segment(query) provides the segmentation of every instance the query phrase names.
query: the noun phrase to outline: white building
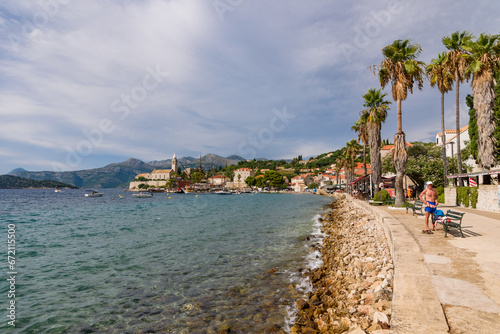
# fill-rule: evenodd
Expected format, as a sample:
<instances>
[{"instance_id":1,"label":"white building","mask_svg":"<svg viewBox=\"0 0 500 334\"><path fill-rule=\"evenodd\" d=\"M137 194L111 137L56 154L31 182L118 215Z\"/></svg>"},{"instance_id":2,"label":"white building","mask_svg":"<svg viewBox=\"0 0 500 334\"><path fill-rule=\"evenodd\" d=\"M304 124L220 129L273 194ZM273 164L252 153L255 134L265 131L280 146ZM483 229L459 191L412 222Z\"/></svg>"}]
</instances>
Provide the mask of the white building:
<instances>
[{"instance_id":1,"label":"white building","mask_svg":"<svg viewBox=\"0 0 500 334\"><path fill-rule=\"evenodd\" d=\"M234 173L233 184L235 188L245 188L246 186L245 180L249 177L255 175L255 173L252 169L246 168L240 168L234 171Z\"/></svg>"},{"instance_id":2,"label":"white building","mask_svg":"<svg viewBox=\"0 0 500 334\"><path fill-rule=\"evenodd\" d=\"M452 129L445 129L445 136L446 141L445 145L446 149L446 156L449 157L455 156L457 151L456 146L458 138L457 134L456 129L450 130ZM469 125L460 128L460 145L461 149L465 148L467 142L470 140L468 131ZM444 133L440 132L436 134L436 143L439 147L443 145L443 134Z\"/></svg>"},{"instance_id":3,"label":"white building","mask_svg":"<svg viewBox=\"0 0 500 334\"><path fill-rule=\"evenodd\" d=\"M228 182L230 182L230 178L227 177L223 175L217 175L210 177L207 180L208 185L209 184L218 185L224 185Z\"/></svg>"}]
</instances>

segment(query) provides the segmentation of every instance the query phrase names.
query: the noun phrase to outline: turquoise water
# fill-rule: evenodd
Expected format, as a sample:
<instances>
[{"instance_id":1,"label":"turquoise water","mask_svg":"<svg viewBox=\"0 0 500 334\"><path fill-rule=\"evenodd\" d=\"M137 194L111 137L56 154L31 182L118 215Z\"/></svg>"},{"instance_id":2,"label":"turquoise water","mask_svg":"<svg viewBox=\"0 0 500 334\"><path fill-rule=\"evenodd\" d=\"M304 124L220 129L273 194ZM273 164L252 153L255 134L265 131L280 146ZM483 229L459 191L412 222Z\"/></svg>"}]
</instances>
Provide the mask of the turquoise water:
<instances>
[{"instance_id":1,"label":"turquoise water","mask_svg":"<svg viewBox=\"0 0 500 334\"><path fill-rule=\"evenodd\" d=\"M298 271L307 265L310 248L303 239L314 232L314 218L330 200L322 196L283 194L247 194L224 196L209 194L155 194L153 198L136 199L129 193L114 189L105 189L103 198L83 198L84 190L64 190L60 194L50 190L0 190L1 237L3 253L7 253L8 227L15 226L16 249L15 328L8 324L9 290L7 256L2 256L0 291L2 306L0 332L21 333L207 333L230 329L232 333L253 333L264 332L273 326L287 327L290 308L300 293L295 287L301 283Z\"/></svg>"}]
</instances>

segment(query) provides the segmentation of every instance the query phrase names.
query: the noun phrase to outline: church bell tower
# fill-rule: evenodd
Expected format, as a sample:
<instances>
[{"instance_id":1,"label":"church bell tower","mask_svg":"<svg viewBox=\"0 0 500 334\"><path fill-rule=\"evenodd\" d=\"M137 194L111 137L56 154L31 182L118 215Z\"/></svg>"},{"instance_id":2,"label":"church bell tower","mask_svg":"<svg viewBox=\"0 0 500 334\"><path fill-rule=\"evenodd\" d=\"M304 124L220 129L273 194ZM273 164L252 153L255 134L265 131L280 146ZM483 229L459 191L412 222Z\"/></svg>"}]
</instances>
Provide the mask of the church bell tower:
<instances>
[{"instance_id":1,"label":"church bell tower","mask_svg":"<svg viewBox=\"0 0 500 334\"><path fill-rule=\"evenodd\" d=\"M172 172L177 172L178 168L178 162L175 152L172 159L172 164L171 168Z\"/></svg>"}]
</instances>

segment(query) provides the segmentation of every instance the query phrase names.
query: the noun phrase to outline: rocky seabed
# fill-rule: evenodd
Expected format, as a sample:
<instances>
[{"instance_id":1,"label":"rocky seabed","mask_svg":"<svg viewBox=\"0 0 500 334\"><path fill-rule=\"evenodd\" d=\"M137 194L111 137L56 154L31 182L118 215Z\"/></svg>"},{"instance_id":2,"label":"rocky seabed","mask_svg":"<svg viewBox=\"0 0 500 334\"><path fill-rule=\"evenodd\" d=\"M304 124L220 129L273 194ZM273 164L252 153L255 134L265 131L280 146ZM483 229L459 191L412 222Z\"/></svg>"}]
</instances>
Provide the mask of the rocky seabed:
<instances>
[{"instance_id":1,"label":"rocky seabed","mask_svg":"<svg viewBox=\"0 0 500 334\"><path fill-rule=\"evenodd\" d=\"M338 333L361 334L365 333L380 334L389 333L391 315L394 267L383 228L373 215L355 206L351 200L342 197L328 206L328 212L321 217L322 232L326 235L322 241L313 245L320 251L323 262L322 265L306 274L312 284L312 290L296 303L297 313L294 324L290 329L290 333Z\"/></svg>"}]
</instances>

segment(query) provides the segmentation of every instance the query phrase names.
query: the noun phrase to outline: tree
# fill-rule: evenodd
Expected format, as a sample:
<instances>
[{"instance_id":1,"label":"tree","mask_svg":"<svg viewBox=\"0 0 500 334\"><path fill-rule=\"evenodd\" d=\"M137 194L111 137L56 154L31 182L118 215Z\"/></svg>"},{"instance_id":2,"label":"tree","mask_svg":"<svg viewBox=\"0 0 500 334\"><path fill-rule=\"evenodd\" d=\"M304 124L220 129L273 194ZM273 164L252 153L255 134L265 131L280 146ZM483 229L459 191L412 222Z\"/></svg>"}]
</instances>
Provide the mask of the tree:
<instances>
[{"instance_id":1,"label":"tree","mask_svg":"<svg viewBox=\"0 0 500 334\"><path fill-rule=\"evenodd\" d=\"M477 135L478 133L476 115L476 110L474 109L473 100L473 96L469 94L468 94L466 98L466 103L469 108L469 137L470 141L469 142L471 155L477 160L478 151L477 142Z\"/></svg>"},{"instance_id":2,"label":"tree","mask_svg":"<svg viewBox=\"0 0 500 334\"><path fill-rule=\"evenodd\" d=\"M279 172L271 170L264 172L264 176L263 178L265 182L265 184L267 184L271 187L276 188L280 188L280 189L284 187L285 183L284 177Z\"/></svg>"},{"instance_id":3,"label":"tree","mask_svg":"<svg viewBox=\"0 0 500 334\"><path fill-rule=\"evenodd\" d=\"M338 185L340 184L339 181L340 172L344 166L344 161L342 157L338 157L336 161L334 171L335 169L336 177L336 184Z\"/></svg>"},{"instance_id":4,"label":"tree","mask_svg":"<svg viewBox=\"0 0 500 334\"><path fill-rule=\"evenodd\" d=\"M494 110L494 119L496 126L494 135L496 144L495 149L495 153L497 161L500 161L500 70L497 70L495 74L496 83L495 88L495 102L493 110Z\"/></svg>"},{"instance_id":5,"label":"tree","mask_svg":"<svg viewBox=\"0 0 500 334\"><path fill-rule=\"evenodd\" d=\"M435 186L443 186L444 172L441 148L432 143L416 143L412 143L414 146L408 148L408 159L406 169L406 174L417 186L420 190L424 188L425 181L432 180ZM387 155L382 162L382 169L385 173L394 172L395 170L389 155ZM451 158L447 158L447 162L450 172L456 173L457 169L457 159L453 157Z\"/></svg>"},{"instance_id":6,"label":"tree","mask_svg":"<svg viewBox=\"0 0 500 334\"><path fill-rule=\"evenodd\" d=\"M204 172L196 171L191 174L191 179L193 183L197 183L201 182L201 181L205 176Z\"/></svg>"},{"instance_id":7,"label":"tree","mask_svg":"<svg viewBox=\"0 0 500 334\"><path fill-rule=\"evenodd\" d=\"M346 143L346 146L344 152L345 163L344 167L346 171L349 174L348 183L352 182L354 179L355 166L354 164L356 156L358 155L361 149L361 145L355 140L354 139L349 142Z\"/></svg>"},{"instance_id":8,"label":"tree","mask_svg":"<svg viewBox=\"0 0 500 334\"><path fill-rule=\"evenodd\" d=\"M454 77L456 97L455 99L456 105L456 127L457 139L456 143L458 167L458 173L462 174L462 164L460 150L461 152L460 141L460 117L459 98L460 84L466 79L465 72L467 65L467 58L464 57L466 53L463 47L471 40L472 36L469 32L465 31L461 32L457 31L448 36L443 37L442 41L444 45L449 51L447 52L445 65L448 69L450 73L452 73ZM459 186L463 185L461 177L459 179Z\"/></svg>"},{"instance_id":9,"label":"tree","mask_svg":"<svg viewBox=\"0 0 500 334\"><path fill-rule=\"evenodd\" d=\"M250 176L246 178L245 182L248 186L252 187L250 186L255 186L256 184L256 180L254 176Z\"/></svg>"},{"instance_id":10,"label":"tree","mask_svg":"<svg viewBox=\"0 0 500 334\"><path fill-rule=\"evenodd\" d=\"M382 94L380 88L379 90L372 88L363 97L365 101L363 106L368 108L361 112L367 125L368 139L370 150L370 158L372 173L372 181L375 187L375 193L379 191L379 186L381 179L381 156L380 152L381 144L381 127L386 118L389 107L390 101L385 100L386 94Z\"/></svg>"},{"instance_id":11,"label":"tree","mask_svg":"<svg viewBox=\"0 0 500 334\"><path fill-rule=\"evenodd\" d=\"M307 188L310 189L314 189L318 188L318 184L317 184L313 182L314 183L309 184Z\"/></svg>"},{"instance_id":12,"label":"tree","mask_svg":"<svg viewBox=\"0 0 500 334\"><path fill-rule=\"evenodd\" d=\"M444 94L451 90L452 83L453 81L453 77L449 70L445 65L446 61L446 53L442 52L444 53L439 53L437 58L432 59L430 64L427 66L426 71L427 75L429 78L431 87L437 86L441 94L441 115L442 141L442 154L444 174L444 186L446 186L447 182L446 145L446 134L445 130L444 109Z\"/></svg>"},{"instance_id":13,"label":"tree","mask_svg":"<svg viewBox=\"0 0 500 334\"><path fill-rule=\"evenodd\" d=\"M354 124L350 129L358 133L358 142L362 142L363 144L363 167L364 175L368 174L367 173L366 156L366 144L368 144L368 130L366 122L366 118L361 115L359 120L355 122L355 126Z\"/></svg>"},{"instance_id":14,"label":"tree","mask_svg":"<svg viewBox=\"0 0 500 334\"><path fill-rule=\"evenodd\" d=\"M500 68L500 50L499 35L490 35L482 34L474 41L470 40L464 45L464 49L470 53L464 58L468 60L469 65L464 74L473 76L472 85L478 132L478 162L479 166L488 169L496 165L497 161L495 155L495 137L494 139L495 126L493 109L495 101L495 80L494 73Z\"/></svg>"},{"instance_id":15,"label":"tree","mask_svg":"<svg viewBox=\"0 0 500 334\"><path fill-rule=\"evenodd\" d=\"M400 206L405 202L404 195L403 182L407 160L406 142L405 135L402 129L402 111L401 107L402 101L406 99L409 91L413 94L413 87L416 83L419 89L423 88L424 63L416 59L421 54L421 47L417 44L412 44L408 40L395 40L392 44L385 47L382 51L384 58L380 66L374 67L379 69L378 73L381 86L383 88L389 84L392 84L392 92L393 98L397 103L397 132L394 137L394 141L393 162L395 166L396 174L396 194L395 207Z\"/></svg>"}]
</instances>

